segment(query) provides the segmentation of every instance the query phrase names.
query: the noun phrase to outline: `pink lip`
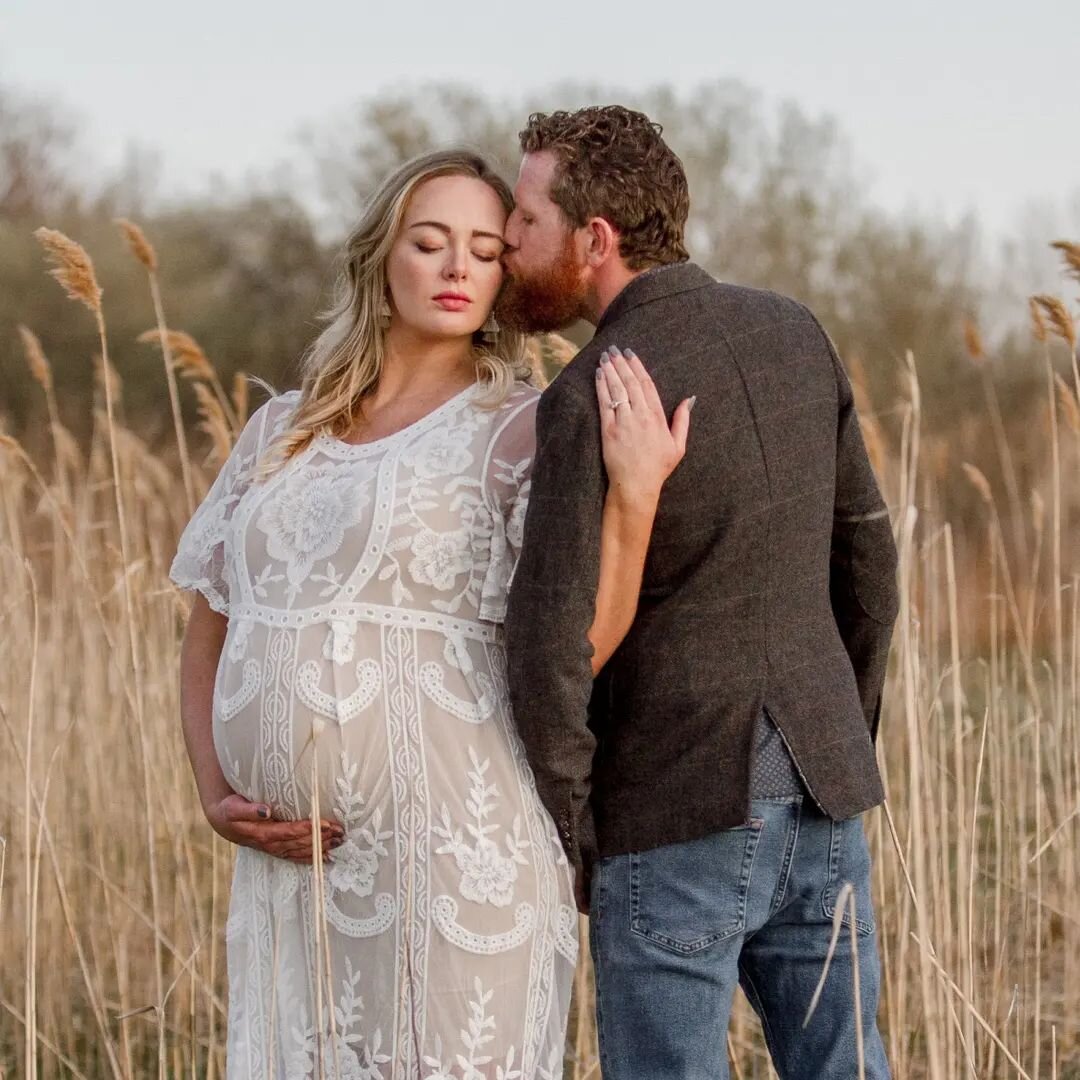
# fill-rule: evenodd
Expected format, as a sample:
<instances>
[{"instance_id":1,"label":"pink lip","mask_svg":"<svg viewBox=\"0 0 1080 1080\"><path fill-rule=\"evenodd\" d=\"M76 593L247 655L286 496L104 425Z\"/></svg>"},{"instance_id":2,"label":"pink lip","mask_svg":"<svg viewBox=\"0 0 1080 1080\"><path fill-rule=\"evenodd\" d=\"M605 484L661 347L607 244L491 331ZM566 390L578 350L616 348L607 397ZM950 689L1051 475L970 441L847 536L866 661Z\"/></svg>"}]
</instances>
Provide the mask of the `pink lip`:
<instances>
[{"instance_id":1,"label":"pink lip","mask_svg":"<svg viewBox=\"0 0 1080 1080\"><path fill-rule=\"evenodd\" d=\"M435 302L447 310L456 311L461 311L468 307L472 302L470 298L461 294L447 293L443 293L434 298Z\"/></svg>"}]
</instances>

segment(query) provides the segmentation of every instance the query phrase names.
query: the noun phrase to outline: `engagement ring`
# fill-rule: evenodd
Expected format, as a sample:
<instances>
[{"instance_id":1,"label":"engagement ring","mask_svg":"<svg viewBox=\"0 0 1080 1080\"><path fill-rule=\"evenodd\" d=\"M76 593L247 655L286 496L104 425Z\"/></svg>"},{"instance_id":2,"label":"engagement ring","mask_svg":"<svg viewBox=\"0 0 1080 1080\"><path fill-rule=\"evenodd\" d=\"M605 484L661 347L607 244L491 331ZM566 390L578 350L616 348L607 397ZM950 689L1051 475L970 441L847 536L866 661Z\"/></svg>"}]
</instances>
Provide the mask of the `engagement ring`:
<instances>
[{"instance_id":1,"label":"engagement ring","mask_svg":"<svg viewBox=\"0 0 1080 1080\"><path fill-rule=\"evenodd\" d=\"M613 410L617 409L620 405L628 403L628 399L621 399L610 402L610 406Z\"/></svg>"}]
</instances>

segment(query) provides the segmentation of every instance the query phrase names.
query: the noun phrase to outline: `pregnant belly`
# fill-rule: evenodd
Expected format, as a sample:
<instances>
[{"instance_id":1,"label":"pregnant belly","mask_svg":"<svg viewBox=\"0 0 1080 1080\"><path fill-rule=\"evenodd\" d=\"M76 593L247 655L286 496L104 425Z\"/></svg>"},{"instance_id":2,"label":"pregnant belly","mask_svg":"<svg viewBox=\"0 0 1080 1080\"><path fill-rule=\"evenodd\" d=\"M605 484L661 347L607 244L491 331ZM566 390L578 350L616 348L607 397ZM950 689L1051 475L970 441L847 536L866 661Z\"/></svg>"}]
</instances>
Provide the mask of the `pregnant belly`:
<instances>
[{"instance_id":1,"label":"pregnant belly","mask_svg":"<svg viewBox=\"0 0 1080 1080\"><path fill-rule=\"evenodd\" d=\"M341 725L282 695L269 694L265 699L260 695L235 712L215 711L213 730L215 749L226 779L237 792L254 801L271 805L275 819L296 820L317 814L359 827L378 810L387 811L391 798L385 725L371 709Z\"/></svg>"}]
</instances>

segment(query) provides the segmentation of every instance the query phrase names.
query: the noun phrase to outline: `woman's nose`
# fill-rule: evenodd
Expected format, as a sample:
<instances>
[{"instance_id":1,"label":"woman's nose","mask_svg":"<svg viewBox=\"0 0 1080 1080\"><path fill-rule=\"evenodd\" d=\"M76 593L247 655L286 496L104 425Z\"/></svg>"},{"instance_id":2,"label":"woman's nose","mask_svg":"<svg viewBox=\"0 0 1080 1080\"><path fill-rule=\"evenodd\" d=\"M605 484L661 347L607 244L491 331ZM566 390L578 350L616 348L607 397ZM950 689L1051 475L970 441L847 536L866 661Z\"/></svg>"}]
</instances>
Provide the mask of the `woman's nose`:
<instances>
[{"instance_id":1,"label":"woman's nose","mask_svg":"<svg viewBox=\"0 0 1080 1080\"><path fill-rule=\"evenodd\" d=\"M458 281L462 280L466 274L466 258L464 252L452 251L444 267L444 273L449 280Z\"/></svg>"}]
</instances>

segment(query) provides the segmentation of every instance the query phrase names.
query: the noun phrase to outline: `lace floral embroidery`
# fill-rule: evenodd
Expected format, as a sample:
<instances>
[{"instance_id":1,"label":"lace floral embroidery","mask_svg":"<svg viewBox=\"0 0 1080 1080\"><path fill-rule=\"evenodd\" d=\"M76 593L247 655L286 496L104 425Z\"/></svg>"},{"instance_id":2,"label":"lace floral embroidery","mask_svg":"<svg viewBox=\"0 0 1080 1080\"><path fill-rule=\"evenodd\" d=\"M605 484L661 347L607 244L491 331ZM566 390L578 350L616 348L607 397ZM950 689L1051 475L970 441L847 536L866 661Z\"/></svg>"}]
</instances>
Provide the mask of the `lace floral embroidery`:
<instances>
[{"instance_id":1,"label":"lace floral embroidery","mask_svg":"<svg viewBox=\"0 0 1080 1080\"><path fill-rule=\"evenodd\" d=\"M465 809L474 819L463 828L474 841L471 845L465 841L462 828L455 826L445 803L441 807L441 822L432 831L446 842L436 850L438 854L453 854L460 874L459 891L463 897L476 903L502 907L511 903L519 865L529 865L524 853L531 843L521 837L521 817L515 816L512 827L504 836L506 855L502 853L490 835L499 831L500 826L487 820L496 808L498 792L496 785L487 783L485 777L491 763L487 758L481 763L471 746L468 756L473 767L467 775L470 782L469 794L465 800Z\"/></svg>"},{"instance_id":2,"label":"lace floral embroidery","mask_svg":"<svg viewBox=\"0 0 1080 1080\"><path fill-rule=\"evenodd\" d=\"M266 549L270 557L285 561L290 595L295 597L318 559L332 555L339 550L347 528L358 523L361 514L370 502L370 492L364 479L370 480L373 470L368 466L368 477L356 475L365 466L361 463L342 463L300 468L290 473L274 494L264 504L256 526L267 535Z\"/></svg>"}]
</instances>

